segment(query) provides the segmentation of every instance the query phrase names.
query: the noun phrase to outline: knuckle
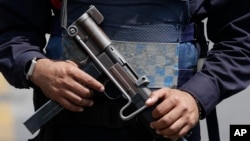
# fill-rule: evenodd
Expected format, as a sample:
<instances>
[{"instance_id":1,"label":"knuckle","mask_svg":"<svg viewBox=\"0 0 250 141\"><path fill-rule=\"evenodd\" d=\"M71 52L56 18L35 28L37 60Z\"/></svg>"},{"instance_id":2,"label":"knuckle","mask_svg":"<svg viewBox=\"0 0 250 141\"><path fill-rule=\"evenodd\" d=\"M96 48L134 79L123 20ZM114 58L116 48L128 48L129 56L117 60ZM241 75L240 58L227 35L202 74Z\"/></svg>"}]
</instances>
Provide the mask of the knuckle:
<instances>
[{"instance_id":1,"label":"knuckle","mask_svg":"<svg viewBox=\"0 0 250 141\"><path fill-rule=\"evenodd\" d=\"M93 84L93 79L91 77L88 77L85 79L86 83L87 84Z\"/></svg>"},{"instance_id":2,"label":"knuckle","mask_svg":"<svg viewBox=\"0 0 250 141\"><path fill-rule=\"evenodd\" d=\"M59 78L56 80L56 84L55 85L59 88L61 88L56 90L59 92L63 92L64 89L62 89L63 87L66 88L70 86L70 84L67 78Z\"/></svg>"},{"instance_id":3,"label":"knuckle","mask_svg":"<svg viewBox=\"0 0 250 141\"><path fill-rule=\"evenodd\" d=\"M91 100L87 99L82 99L81 104L83 106L90 106L92 102Z\"/></svg>"},{"instance_id":4,"label":"knuckle","mask_svg":"<svg viewBox=\"0 0 250 141\"><path fill-rule=\"evenodd\" d=\"M154 115L158 116L163 114L163 112L160 108L156 108L154 111Z\"/></svg>"},{"instance_id":5,"label":"knuckle","mask_svg":"<svg viewBox=\"0 0 250 141\"><path fill-rule=\"evenodd\" d=\"M172 95L169 99L170 104L175 105L177 105L179 103L179 99L178 96L174 95Z\"/></svg>"},{"instance_id":6,"label":"knuckle","mask_svg":"<svg viewBox=\"0 0 250 141\"><path fill-rule=\"evenodd\" d=\"M169 120L168 119L164 119L162 122L164 123L162 124L169 125Z\"/></svg>"},{"instance_id":7,"label":"knuckle","mask_svg":"<svg viewBox=\"0 0 250 141\"><path fill-rule=\"evenodd\" d=\"M188 105L183 103L182 106L182 111L183 113L188 112L189 108L189 106Z\"/></svg>"},{"instance_id":8,"label":"knuckle","mask_svg":"<svg viewBox=\"0 0 250 141\"><path fill-rule=\"evenodd\" d=\"M177 95L173 95L172 100L172 102L176 104L179 103L180 99Z\"/></svg>"},{"instance_id":9,"label":"knuckle","mask_svg":"<svg viewBox=\"0 0 250 141\"><path fill-rule=\"evenodd\" d=\"M66 70L67 74L72 75L75 73L75 68L71 66L72 67L66 67Z\"/></svg>"},{"instance_id":10,"label":"knuckle","mask_svg":"<svg viewBox=\"0 0 250 141\"><path fill-rule=\"evenodd\" d=\"M75 103L78 105L82 105L83 101L84 100L80 98L76 98L78 99L75 99Z\"/></svg>"},{"instance_id":11,"label":"knuckle","mask_svg":"<svg viewBox=\"0 0 250 141\"><path fill-rule=\"evenodd\" d=\"M88 92L84 95L88 98L90 98L92 95L91 90L88 89Z\"/></svg>"},{"instance_id":12,"label":"knuckle","mask_svg":"<svg viewBox=\"0 0 250 141\"><path fill-rule=\"evenodd\" d=\"M196 123L193 119L193 118L189 116L187 119L187 121L191 121L189 122L187 122L187 127L191 128L195 126L196 124Z\"/></svg>"},{"instance_id":13,"label":"knuckle","mask_svg":"<svg viewBox=\"0 0 250 141\"><path fill-rule=\"evenodd\" d=\"M171 125L168 129L170 133L174 134L173 135L178 133L178 129L172 126Z\"/></svg>"}]
</instances>

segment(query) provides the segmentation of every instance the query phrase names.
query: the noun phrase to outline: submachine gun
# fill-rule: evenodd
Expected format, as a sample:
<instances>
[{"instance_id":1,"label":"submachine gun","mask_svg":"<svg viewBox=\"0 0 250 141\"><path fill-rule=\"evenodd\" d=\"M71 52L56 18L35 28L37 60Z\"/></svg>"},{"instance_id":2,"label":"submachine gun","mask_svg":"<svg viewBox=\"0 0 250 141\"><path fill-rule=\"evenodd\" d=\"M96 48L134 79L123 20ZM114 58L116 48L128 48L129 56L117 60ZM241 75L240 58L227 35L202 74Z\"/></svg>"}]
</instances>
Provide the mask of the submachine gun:
<instances>
[{"instance_id":1,"label":"submachine gun","mask_svg":"<svg viewBox=\"0 0 250 141\"><path fill-rule=\"evenodd\" d=\"M83 14L72 24L67 28L67 32L69 37L76 42L79 48L83 49L89 57L91 59L91 63L87 63L85 67L80 69L85 71L95 78L97 78L104 75L113 85L113 89L118 89L127 102L120 110L120 116L122 120L128 120L136 116L145 123L145 125L149 130L156 138L160 138L149 126L149 124L153 119L151 115L152 109L154 107L146 107L145 102L149 97L151 90L146 86L150 83L146 76L139 77L133 70L128 63L116 49L111 44L112 42L99 26L99 25L104 19L101 13L94 6L90 6L90 8ZM60 112L63 108L58 104L54 101L50 100L46 103L31 116L24 124L31 133L35 132L50 119ZM129 114L124 115L124 111L131 106L136 109ZM105 95L109 97L109 93L106 91L105 87Z\"/></svg>"}]
</instances>

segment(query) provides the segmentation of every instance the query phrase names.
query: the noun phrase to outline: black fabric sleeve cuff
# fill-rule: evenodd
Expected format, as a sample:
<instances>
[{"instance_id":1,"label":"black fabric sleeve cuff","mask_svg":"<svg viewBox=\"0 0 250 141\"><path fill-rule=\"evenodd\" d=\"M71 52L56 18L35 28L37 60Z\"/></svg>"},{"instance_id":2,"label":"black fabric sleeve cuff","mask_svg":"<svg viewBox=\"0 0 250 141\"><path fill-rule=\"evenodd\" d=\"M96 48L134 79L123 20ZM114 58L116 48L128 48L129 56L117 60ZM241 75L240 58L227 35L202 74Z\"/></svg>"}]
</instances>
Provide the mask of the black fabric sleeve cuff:
<instances>
[{"instance_id":1,"label":"black fabric sleeve cuff","mask_svg":"<svg viewBox=\"0 0 250 141\"><path fill-rule=\"evenodd\" d=\"M219 101L220 95L219 90L216 84L212 79L205 75L199 72L198 72L186 83L182 86L181 85L180 90L186 91L186 92L190 93L193 97L197 99L200 105L202 118L206 117L216 106Z\"/></svg>"}]
</instances>

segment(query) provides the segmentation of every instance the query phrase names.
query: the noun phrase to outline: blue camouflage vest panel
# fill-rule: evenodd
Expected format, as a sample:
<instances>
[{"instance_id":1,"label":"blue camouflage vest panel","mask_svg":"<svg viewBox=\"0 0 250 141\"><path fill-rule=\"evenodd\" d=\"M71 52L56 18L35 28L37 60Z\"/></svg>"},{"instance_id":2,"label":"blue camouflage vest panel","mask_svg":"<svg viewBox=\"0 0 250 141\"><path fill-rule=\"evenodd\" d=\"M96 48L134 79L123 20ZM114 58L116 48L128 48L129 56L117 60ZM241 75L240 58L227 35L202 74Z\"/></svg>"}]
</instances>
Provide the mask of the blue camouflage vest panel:
<instances>
[{"instance_id":1,"label":"blue camouflage vest panel","mask_svg":"<svg viewBox=\"0 0 250 141\"><path fill-rule=\"evenodd\" d=\"M185 29L190 26L189 21L190 17L189 12L189 1L181 0L68 0L68 6L67 10L68 20L68 26L72 23L84 13L88 9L90 5L95 5L98 10L103 14L104 20L100 26L112 41L114 45L130 64L135 71L140 75L146 75L150 81L149 87L153 88L170 87L177 87L185 82L193 75L198 58L198 54L196 49L192 42L187 41L183 42L183 38L193 40L193 30ZM78 55L81 62L81 53L75 50L74 45L70 45L67 42L63 52L71 53L75 60ZM69 56L63 59L71 59ZM51 46L49 42L48 47ZM186 31L192 31L190 32L184 32Z\"/></svg>"}]
</instances>

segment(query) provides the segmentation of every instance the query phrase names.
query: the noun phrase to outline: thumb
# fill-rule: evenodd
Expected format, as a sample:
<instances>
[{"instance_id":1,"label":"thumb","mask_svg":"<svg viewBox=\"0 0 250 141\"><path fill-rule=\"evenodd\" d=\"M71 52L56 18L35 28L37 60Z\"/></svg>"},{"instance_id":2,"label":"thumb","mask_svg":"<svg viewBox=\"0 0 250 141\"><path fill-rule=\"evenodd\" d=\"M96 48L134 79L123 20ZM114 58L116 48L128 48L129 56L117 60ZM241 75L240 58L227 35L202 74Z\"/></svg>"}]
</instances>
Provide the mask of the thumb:
<instances>
[{"instance_id":1,"label":"thumb","mask_svg":"<svg viewBox=\"0 0 250 141\"><path fill-rule=\"evenodd\" d=\"M146 101L145 103L147 106L151 106L155 104L158 100L158 97L154 96L150 96Z\"/></svg>"},{"instance_id":2,"label":"thumb","mask_svg":"<svg viewBox=\"0 0 250 141\"><path fill-rule=\"evenodd\" d=\"M170 89L168 88L164 88L157 90L151 93L150 97L146 100L145 104L148 106L151 106L157 103L159 100L160 99L164 98Z\"/></svg>"}]
</instances>

